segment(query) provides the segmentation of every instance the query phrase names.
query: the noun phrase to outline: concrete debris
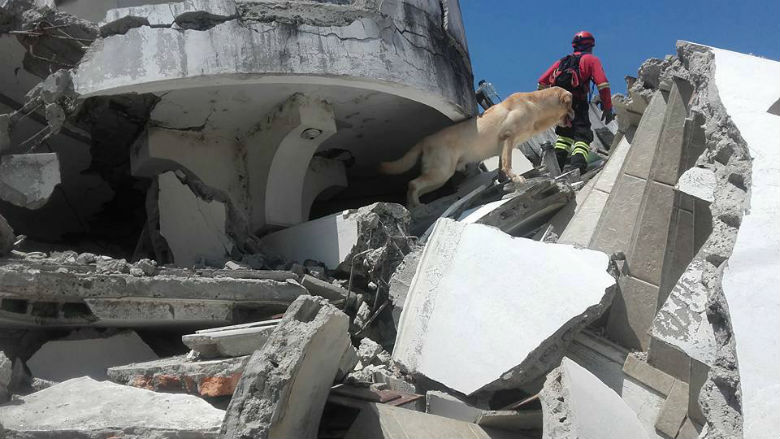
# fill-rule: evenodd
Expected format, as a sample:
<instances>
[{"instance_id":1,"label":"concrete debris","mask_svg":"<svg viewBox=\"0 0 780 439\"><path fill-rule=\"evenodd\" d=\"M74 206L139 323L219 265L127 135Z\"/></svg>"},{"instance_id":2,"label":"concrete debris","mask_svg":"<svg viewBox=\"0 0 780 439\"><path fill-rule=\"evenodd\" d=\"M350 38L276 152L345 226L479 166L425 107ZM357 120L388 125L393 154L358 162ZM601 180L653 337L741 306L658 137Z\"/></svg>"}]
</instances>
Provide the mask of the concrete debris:
<instances>
[{"instance_id":1,"label":"concrete debris","mask_svg":"<svg viewBox=\"0 0 780 439\"><path fill-rule=\"evenodd\" d=\"M228 407L219 437L228 438L253 437L285 437L314 438L317 434L317 429L329 390L337 374L342 355L349 345L347 317L324 299L310 296L302 296L291 304L284 316L261 350L256 351L250 359Z\"/></svg>"},{"instance_id":2,"label":"concrete debris","mask_svg":"<svg viewBox=\"0 0 780 439\"><path fill-rule=\"evenodd\" d=\"M144 389L162 392L188 393L206 397L216 397L232 395L242 374L249 357L245 356L221 359L197 360L190 360L185 355L157 360L112 367L107 370L108 379L117 383Z\"/></svg>"},{"instance_id":3,"label":"concrete debris","mask_svg":"<svg viewBox=\"0 0 780 439\"><path fill-rule=\"evenodd\" d=\"M15 205L31 209L36 209L44 205L52 195L55 188L60 182L60 164L56 153L5 155L0 160L0 198Z\"/></svg>"},{"instance_id":4,"label":"concrete debris","mask_svg":"<svg viewBox=\"0 0 780 439\"><path fill-rule=\"evenodd\" d=\"M588 371L570 359L564 357L561 366L549 373L540 396L543 409L544 439L561 438L646 438L643 428L636 415L616 393Z\"/></svg>"},{"instance_id":5,"label":"concrete debris","mask_svg":"<svg viewBox=\"0 0 780 439\"><path fill-rule=\"evenodd\" d=\"M280 320L276 319L264 321L196 331L196 333L182 336L182 342L194 351L204 358L225 357L233 357L249 355L262 347Z\"/></svg>"},{"instance_id":6,"label":"concrete debris","mask_svg":"<svg viewBox=\"0 0 780 439\"><path fill-rule=\"evenodd\" d=\"M242 312L259 311L258 317L270 316L282 310L298 296L307 293L306 289L296 282L297 276L291 272L251 270L251 274L229 270L202 270L198 271L170 268L160 269L156 275L139 277L129 274L128 264L122 260L97 259L95 265L63 265L49 258L5 259L0 267L0 284L4 293L0 301L0 319L18 324L34 325L39 322L62 326L84 325L119 326L222 325L236 323ZM90 260L81 254L73 259Z\"/></svg>"},{"instance_id":7,"label":"concrete debris","mask_svg":"<svg viewBox=\"0 0 780 439\"><path fill-rule=\"evenodd\" d=\"M779 207L777 201L778 62L680 41L675 55L647 60L627 82L627 94L613 97L618 120L605 126L596 99L589 103L594 160L584 174L557 169L552 128L512 150L525 183L498 182L497 157L465 168L412 212L390 201L403 199L407 177L376 177L374 165L441 128L476 114L470 56L457 0L328 1L302 2L217 0L89 2L85 0L0 0L0 134L0 327L15 328L0 340L0 403L13 394L14 404L0 405L1 436L30 437L442 437L768 437L778 430L780 383L775 372L780 353L773 338L780 302L769 293L780 280L770 272L780 247L772 233ZM221 406L230 403L225 414L197 397Z\"/></svg>"},{"instance_id":8,"label":"concrete debris","mask_svg":"<svg viewBox=\"0 0 780 439\"><path fill-rule=\"evenodd\" d=\"M4 352L0 351L0 404L7 402L10 396L9 389L12 381L13 369L13 364L10 359L6 356Z\"/></svg>"},{"instance_id":9,"label":"concrete debris","mask_svg":"<svg viewBox=\"0 0 780 439\"><path fill-rule=\"evenodd\" d=\"M170 438L175 437L216 438L224 413L196 396L159 393L104 381L100 382L87 377L69 380L20 398L15 403L0 406L0 423L9 437L75 437L93 439L112 437L151 437Z\"/></svg>"},{"instance_id":10,"label":"concrete debris","mask_svg":"<svg viewBox=\"0 0 780 439\"><path fill-rule=\"evenodd\" d=\"M360 413L344 436L346 438L373 438L396 439L415 437L436 438L461 438L466 439L511 437L522 438L523 436L504 434L471 423L409 410L391 405L374 403L366 403L361 406Z\"/></svg>"},{"instance_id":11,"label":"concrete debris","mask_svg":"<svg viewBox=\"0 0 780 439\"><path fill-rule=\"evenodd\" d=\"M511 237L496 229L478 224L465 224L446 219L438 221L421 257L421 261L404 305L392 359L412 373L424 376L454 390L469 395L482 391L518 387L540 377L557 364L572 335L600 316L612 301L615 279L607 273L609 257L599 252ZM532 284L526 274L513 268L517 261L532 261L536 268ZM505 294L508 288L519 288L515 294ZM564 269L558 261L569 261ZM514 317L523 313L522 321Z\"/></svg>"},{"instance_id":12,"label":"concrete debris","mask_svg":"<svg viewBox=\"0 0 780 439\"><path fill-rule=\"evenodd\" d=\"M133 331L125 331L109 337L101 338L92 337L77 339L78 333L71 334L71 339L54 340L43 345L26 363L34 377L50 381L59 382L83 376L88 376L99 381L107 378L106 369L113 366L156 359L159 358L144 341Z\"/></svg>"},{"instance_id":13,"label":"concrete debris","mask_svg":"<svg viewBox=\"0 0 780 439\"><path fill-rule=\"evenodd\" d=\"M16 236L12 228L5 218L0 214L0 256L5 256L13 250L16 240Z\"/></svg>"}]
</instances>

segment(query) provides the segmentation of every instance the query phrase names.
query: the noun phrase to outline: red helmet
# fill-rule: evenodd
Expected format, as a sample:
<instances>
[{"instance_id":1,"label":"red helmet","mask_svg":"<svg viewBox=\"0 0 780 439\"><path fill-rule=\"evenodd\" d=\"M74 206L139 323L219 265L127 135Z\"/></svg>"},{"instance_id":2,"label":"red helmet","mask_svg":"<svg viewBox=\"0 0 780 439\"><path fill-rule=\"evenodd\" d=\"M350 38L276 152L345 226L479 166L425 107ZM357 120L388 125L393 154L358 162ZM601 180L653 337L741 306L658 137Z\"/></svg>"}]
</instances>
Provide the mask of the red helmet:
<instances>
[{"instance_id":1,"label":"red helmet","mask_svg":"<svg viewBox=\"0 0 780 439\"><path fill-rule=\"evenodd\" d=\"M589 32L585 31L581 31L574 35L572 42L572 47L577 50L586 50L591 48L595 46L595 37Z\"/></svg>"}]
</instances>

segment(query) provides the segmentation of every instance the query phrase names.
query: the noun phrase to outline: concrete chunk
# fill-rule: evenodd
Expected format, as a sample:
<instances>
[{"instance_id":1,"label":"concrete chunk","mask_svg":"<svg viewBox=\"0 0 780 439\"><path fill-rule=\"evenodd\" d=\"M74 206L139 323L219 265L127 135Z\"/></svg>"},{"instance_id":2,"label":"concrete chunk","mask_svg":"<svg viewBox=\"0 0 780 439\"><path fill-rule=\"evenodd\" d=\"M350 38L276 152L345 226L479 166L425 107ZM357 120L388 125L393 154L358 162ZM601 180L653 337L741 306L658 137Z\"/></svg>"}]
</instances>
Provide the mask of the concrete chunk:
<instances>
[{"instance_id":1,"label":"concrete chunk","mask_svg":"<svg viewBox=\"0 0 780 439\"><path fill-rule=\"evenodd\" d=\"M347 316L339 311L322 298L310 296L301 296L292 303L282 320L261 349L252 355L227 410L220 436L222 438L260 438L279 437L316 438L319 421L331 386L337 373L342 355L349 345Z\"/></svg>"},{"instance_id":2,"label":"concrete chunk","mask_svg":"<svg viewBox=\"0 0 780 439\"><path fill-rule=\"evenodd\" d=\"M232 395L241 376L245 365L249 358L248 356L232 358L200 361L188 360L185 355L163 359L108 368L107 375L110 380L117 383L154 391L191 393L196 395L212 397Z\"/></svg>"},{"instance_id":3,"label":"concrete chunk","mask_svg":"<svg viewBox=\"0 0 780 439\"><path fill-rule=\"evenodd\" d=\"M714 202L714 195L717 183L715 173L709 169L697 167L693 167L685 171L680 177L676 184L675 189L679 191L710 203Z\"/></svg>"},{"instance_id":4,"label":"concrete chunk","mask_svg":"<svg viewBox=\"0 0 780 439\"><path fill-rule=\"evenodd\" d=\"M433 438L452 439L457 438L470 439L498 437L491 434L482 427L475 424L419 412L385 404L369 403L364 405L359 414L347 432L344 438L376 438L391 439L414 438Z\"/></svg>"},{"instance_id":5,"label":"concrete chunk","mask_svg":"<svg viewBox=\"0 0 780 439\"><path fill-rule=\"evenodd\" d=\"M613 438L647 438L644 428L635 414L618 395L595 376L573 361L564 356L561 366L549 373L539 399L542 401L544 429L543 434L544 439L563 439L567 438L590 439Z\"/></svg>"},{"instance_id":6,"label":"concrete chunk","mask_svg":"<svg viewBox=\"0 0 780 439\"><path fill-rule=\"evenodd\" d=\"M42 346L26 363L34 377L57 382L83 376L88 376L98 380L107 378L107 368L113 366L156 359L159 358L134 331L127 331L105 338L92 338L76 340L59 340L51 341Z\"/></svg>"},{"instance_id":7,"label":"concrete chunk","mask_svg":"<svg viewBox=\"0 0 780 439\"><path fill-rule=\"evenodd\" d=\"M205 358L211 358L220 356L227 357L232 357L248 355L261 348L280 320L275 319L265 321L196 331L196 333L182 336L182 342L191 349L198 352Z\"/></svg>"},{"instance_id":8,"label":"concrete chunk","mask_svg":"<svg viewBox=\"0 0 780 439\"><path fill-rule=\"evenodd\" d=\"M404 306L392 358L409 371L426 377L465 394L518 386L540 377L556 365L573 334L599 316L611 302L615 280L607 273L608 257L604 253L562 245L542 243L522 238L513 238L494 228L476 224L468 225L442 218L436 223L433 234L427 243Z\"/></svg>"},{"instance_id":9,"label":"concrete chunk","mask_svg":"<svg viewBox=\"0 0 780 439\"><path fill-rule=\"evenodd\" d=\"M41 154L29 154L7 155L0 160L0 198L15 205L31 209L37 209L46 204L54 189L60 182L60 164L56 153L43 153Z\"/></svg>"},{"instance_id":10,"label":"concrete chunk","mask_svg":"<svg viewBox=\"0 0 780 439\"><path fill-rule=\"evenodd\" d=\"M219 428L224 412L195 396L158 393L104 381L100 382L87 377L68 380L22 398L15 404L0 406L0 423L10 437L49 438L73 437L95 439L111 437L160 438L215 438Z\"/></svg>"},{"instance_id":11,"label":"concrete chunk","mask_svg":"<svg viewBox=\"0 0 780 439\"><path fill-rule=\"evenodd\" d=\"M304 275L301 284L312 294L320 296L332 301L341 300L345 299L350 292L345 289L309 275Z\"/></svg>"}]
</instances>

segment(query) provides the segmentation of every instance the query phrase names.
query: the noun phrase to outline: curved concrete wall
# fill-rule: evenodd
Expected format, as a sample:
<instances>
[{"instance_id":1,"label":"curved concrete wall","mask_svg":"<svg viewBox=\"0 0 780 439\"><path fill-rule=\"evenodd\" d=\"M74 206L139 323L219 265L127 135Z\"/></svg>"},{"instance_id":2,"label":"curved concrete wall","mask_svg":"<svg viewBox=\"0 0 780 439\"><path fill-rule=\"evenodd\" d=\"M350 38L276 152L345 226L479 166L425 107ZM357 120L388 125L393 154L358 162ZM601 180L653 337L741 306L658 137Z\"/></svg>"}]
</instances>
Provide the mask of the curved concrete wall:
<instances>
[{"instance_id":1,"label":"curved concrete wall","mask_svg":"<svg viewBox=\"0 0 780 439\"><path fill-rule=\"evenodd\" d=\"M131 7L123 13L108 12L114 21L102 24L103 33L127 31L123 34L108 36L93 43L78 68L74 79L76 91L85 97L133 92L159 92L210 85L245 83L311 83L348 86L390 93L426 104L455 120L472 115L475 110L472 87L472 75L457 1L441 3L435 0L396 0L345 5L284 2L284 8L273 8L276 2L238 2L237 15L210 15L191 1L192 11L180 6L179 14L160 18L153 5L144 14ZM179 19L185 14L205 14L197 29L187 28ZM147 16L121 26L114 25L123 18ZM229 4L218 10L230 10ZM217 3L234 3L224 0Z\"/></svg>"}]
</instances>

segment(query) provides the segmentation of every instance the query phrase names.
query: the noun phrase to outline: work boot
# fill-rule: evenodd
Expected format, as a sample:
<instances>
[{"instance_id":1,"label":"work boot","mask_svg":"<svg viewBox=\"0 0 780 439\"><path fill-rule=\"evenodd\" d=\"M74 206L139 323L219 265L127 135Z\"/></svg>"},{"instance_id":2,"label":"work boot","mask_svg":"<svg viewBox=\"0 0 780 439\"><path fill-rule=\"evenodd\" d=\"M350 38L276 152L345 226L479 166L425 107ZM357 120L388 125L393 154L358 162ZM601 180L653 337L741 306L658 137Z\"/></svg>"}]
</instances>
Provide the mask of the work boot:
<instances>
[{"instance_id":1,"label":"work boot","mask_svg":"<svg viewBox=\"0 0 780 439\"><path fill-rule=\"evenodd\" d=\"M575 154L571 156L570 163L571 168L578 168L580 172L580 175L583 175L587 169L588 164L586 158L581 154Z\"/></svg>"},{"instance_id":2,"label":"work boot","mask_svg":"<svg viewBox=\"0 0 780 439\"><path fill-rule=\"evenodd\" d=\"M568 156L568 152L567 151L562 149L556 148L555 153L558 164L560 170L563 170Z\"/></svg>"}]
</instances>

